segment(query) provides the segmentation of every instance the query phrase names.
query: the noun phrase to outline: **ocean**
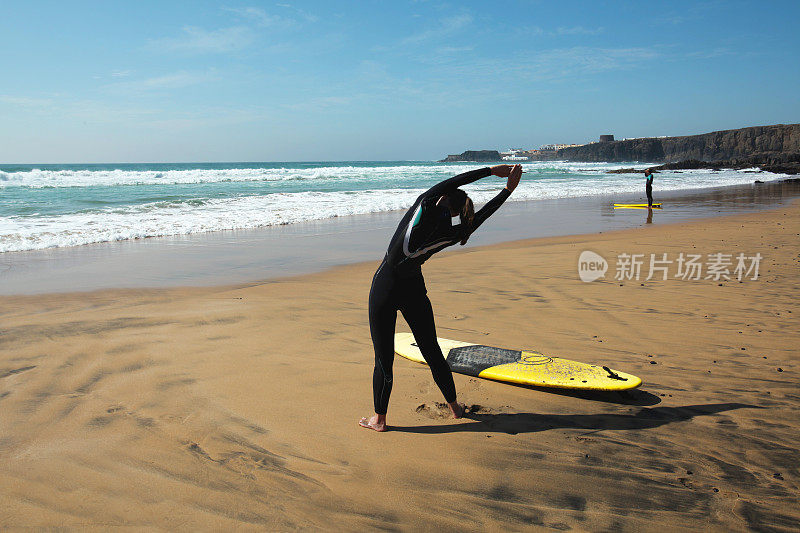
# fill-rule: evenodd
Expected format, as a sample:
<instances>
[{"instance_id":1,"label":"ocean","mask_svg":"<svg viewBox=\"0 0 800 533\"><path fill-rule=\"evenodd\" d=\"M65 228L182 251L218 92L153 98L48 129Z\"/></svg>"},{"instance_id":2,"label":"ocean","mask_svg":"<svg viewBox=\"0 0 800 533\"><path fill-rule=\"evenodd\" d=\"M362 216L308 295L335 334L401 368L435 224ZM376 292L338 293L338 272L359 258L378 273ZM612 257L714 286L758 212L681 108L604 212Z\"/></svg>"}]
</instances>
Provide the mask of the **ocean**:
<instances>
[{"instance_id":1,"label":"ocean","mask_svg":"<svg viewBox=\"0 0 800 533\"><path fill-rule=\"evenodd\" d=\"M364 162L125 164L52 165L0 165L0 253L84 245L94 243L271 226L404 209L424 190L447 177L485 165L473 163L444 163L420 161ZM583 163L547 161L522 163L526 173L510 201L580 197L644 192L643 174L609 174L610 170L631 167L644 168L647 163ZM672 191L752 183L755 175L747 171L690 170L657 173L654 186L656 191ZM504 185L505 179L491 177L465 187L477 204L487 201ZM760 180L779 179L782 175L762 174Z\"/></svg>"}]
</instances>

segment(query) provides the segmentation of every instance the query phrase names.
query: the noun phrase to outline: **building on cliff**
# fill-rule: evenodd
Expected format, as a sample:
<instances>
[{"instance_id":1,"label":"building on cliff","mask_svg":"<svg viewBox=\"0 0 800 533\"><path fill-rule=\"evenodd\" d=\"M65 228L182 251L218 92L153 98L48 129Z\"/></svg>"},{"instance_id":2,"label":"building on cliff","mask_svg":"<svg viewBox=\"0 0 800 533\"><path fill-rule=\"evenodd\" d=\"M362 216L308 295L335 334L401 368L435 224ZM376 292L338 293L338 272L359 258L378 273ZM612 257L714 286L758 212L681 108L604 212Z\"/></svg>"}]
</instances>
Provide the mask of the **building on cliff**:
<instances>
[{"instance_id":1,"label":"building on cliff","mask_svg":"<svg viewBox=\"0 0 800 533\"><path fill-rule=\"evenodd\" d=\"M541 152L556 151L565 148L579 146L583 146L579 144L545 144L537 151Z\"/></svg>"},{"instance_id":2,"label":"building on cliff","mask_svg":"<svg viewBox=\"0 0 800 533\"><path fill-rule=\"evenodd\" d=\"M507 161L528 161L527 151L520 148L515 149L510 149L504 152L500 153L502 160Z\"/></svg>"}]
</instances>

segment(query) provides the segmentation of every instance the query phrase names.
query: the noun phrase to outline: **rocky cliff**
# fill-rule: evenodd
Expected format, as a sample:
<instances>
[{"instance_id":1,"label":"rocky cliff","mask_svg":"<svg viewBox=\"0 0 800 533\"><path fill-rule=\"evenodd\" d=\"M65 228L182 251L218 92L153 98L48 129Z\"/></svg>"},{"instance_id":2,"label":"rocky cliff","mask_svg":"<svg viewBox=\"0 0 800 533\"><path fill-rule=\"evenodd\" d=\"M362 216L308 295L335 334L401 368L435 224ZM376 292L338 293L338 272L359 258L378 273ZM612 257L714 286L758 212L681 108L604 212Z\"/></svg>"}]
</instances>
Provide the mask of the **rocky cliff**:
<instances>
[{"instance_id":1,"label":"rocky cliff","mask_svg":"<svg viewBox=\"0 0 800 533\"><path fill-rule=\"evenodd\" d=\"M564 148L556 152L556 159L586 162L610 162L633 161L660 162L666 163L690 160L706 161L749 160L774 164L796 160L796 154L800 154L800 124L781 125L760 126L714 132L698 135L675 137L637 139L596 143L581 146Z\"/></svg>"},{"instance_id":2,"label":"rocky cliff","mask_svg":"<svg viewBox=\"0 0 800 533\"><path fill-rule=\"evenodd\" d=\"M468 150L460 154L454 155L449 155L443 160L440 162L492 162L501 161L501 156L499 152L495 150L480 150L476 151Z\"/></svg>"}]
</instances>

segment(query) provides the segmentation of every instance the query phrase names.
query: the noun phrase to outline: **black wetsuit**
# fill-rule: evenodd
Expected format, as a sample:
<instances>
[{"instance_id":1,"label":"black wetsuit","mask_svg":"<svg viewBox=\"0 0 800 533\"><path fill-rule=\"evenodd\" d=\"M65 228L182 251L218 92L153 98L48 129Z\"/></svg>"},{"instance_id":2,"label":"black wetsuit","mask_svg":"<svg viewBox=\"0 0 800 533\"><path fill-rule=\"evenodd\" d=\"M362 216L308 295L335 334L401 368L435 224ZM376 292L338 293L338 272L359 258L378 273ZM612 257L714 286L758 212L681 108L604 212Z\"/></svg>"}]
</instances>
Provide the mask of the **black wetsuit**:
<instances>
[{"instance_id":1,"label":"black wetsuit","mask_svg":"<svg viewBox=\"0 0 800 533\"><path fill-rule=\"evenodd\" d=\"M652 194L653 175L652 173L648 176L646 176L646 193L648 200L648 206L652 206L653 201Z\"/></svg>"},{"instance_id":2,"label":"black wetsuit","mask_svg":"<svg viewBox=\"0 0 800 533\"><path fill-rule=\"evenodd\" d=\"M474 232L512 194L505 188L475 214L472 228L468 230L452 223L449 208L435 205L439 198L458 187L491 175L491 170L487 167L455 176L436 185L418 197L401 221L390 243L386 256L373 277L369 298L369 312L370 330L375 352L375 366L373 376L374 406L376 414L386 414L393 380L394 338L397 310L401 311L410 327L422 354L431 369L434 379L448 402L455 402L456 392L451 372L437 341L433 312L421 271L421 265L433 254L462 240L466 231Z\"/></svg>"}]
</instances>

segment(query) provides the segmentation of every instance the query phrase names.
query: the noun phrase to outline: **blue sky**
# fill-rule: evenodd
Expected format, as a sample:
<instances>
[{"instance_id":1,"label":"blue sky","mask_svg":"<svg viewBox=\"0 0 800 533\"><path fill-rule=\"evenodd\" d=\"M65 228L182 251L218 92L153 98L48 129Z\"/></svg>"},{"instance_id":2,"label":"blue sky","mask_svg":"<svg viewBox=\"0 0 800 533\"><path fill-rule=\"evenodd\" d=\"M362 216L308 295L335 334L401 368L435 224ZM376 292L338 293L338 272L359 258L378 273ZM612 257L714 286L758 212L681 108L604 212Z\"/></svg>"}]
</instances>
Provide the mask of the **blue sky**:
<instances>
[{"instance_id":1,"label":"blue sky","mask_svg":"<svg viewBox=\"0 0 800 533\"><path fill-rule=\"evenodd\" d=\"M468 149L498 149L595 140L600 134L613 133L617 138L689 134L754 125L800 122L800 38L795 26L800 18L800 2L679 2L556 2L552 1L444 2L419 0L404 2L353 1L73 2L3 1L0 5L0 163L97 162L363 160L436 159Z\"/></svg>"}]
</instances>

